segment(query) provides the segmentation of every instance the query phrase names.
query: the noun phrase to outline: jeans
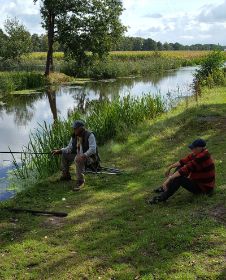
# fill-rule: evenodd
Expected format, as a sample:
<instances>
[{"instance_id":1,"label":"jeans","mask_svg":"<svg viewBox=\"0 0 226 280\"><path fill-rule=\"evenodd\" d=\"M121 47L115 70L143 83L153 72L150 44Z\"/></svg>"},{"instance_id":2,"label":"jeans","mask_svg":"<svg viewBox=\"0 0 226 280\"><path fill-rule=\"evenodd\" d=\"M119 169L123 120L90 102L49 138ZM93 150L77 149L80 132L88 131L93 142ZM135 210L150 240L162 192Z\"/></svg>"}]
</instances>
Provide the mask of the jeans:
<instances>
[{"instance_id":1,"label":"jeans","mask_svg":"<svg viewBox=\"0 0 226 280\"><path fill-rule=\"evenodd\" d=\"M192 181L188 178L183 176L181 176L174 179L170 182L166 191L161 194L161 200L165 201L166 200L170 197L181 187L185 188L185 189L194 194L199 194L203 192L198 188L197 184Z\"/></svg>"},{"instance_id":2,"label":"jeans","mask_svg":"<svg viewBox=\"0 0 226 280\"><path fill-rule=\"evenodd\" d=\"M74 154L70 154L64 153L66 154L62 154L61 168L64 176L66 176L70 174L69 169L72 163L74 162L76 166L76 175L78 180L82 180L84 179L84 175L83 174L85 171L85 166L93 163L93 159L90 157L87 158L87 159L80 161L77 160L77 156Z\"/></svg>"}]
</instances>

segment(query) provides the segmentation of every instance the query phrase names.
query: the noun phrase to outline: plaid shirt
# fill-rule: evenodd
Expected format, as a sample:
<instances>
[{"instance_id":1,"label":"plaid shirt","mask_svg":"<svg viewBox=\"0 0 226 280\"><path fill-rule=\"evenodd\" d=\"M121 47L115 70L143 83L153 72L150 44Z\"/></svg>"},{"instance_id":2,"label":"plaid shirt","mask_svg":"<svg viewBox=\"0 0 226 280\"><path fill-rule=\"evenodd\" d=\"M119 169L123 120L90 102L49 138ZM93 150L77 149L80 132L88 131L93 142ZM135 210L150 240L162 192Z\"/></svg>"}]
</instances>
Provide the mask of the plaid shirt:
<instances>
[{"instance_id":1,"label":"plaid shirt","mask_svg":"<svg viewBox=\"0 0 226 280\"><path fill-rule=\"evenodd\" d=\"M215 167L213 159L212 159L210 154L207 149L206 149L196 155L192 154L191 154L184 158L180 160L181 168L178 170L181 176L184 176L189 178L194 182L195 182L200 189L205 192L214 188L215 186Z\"/></svg>"}]
</instances>

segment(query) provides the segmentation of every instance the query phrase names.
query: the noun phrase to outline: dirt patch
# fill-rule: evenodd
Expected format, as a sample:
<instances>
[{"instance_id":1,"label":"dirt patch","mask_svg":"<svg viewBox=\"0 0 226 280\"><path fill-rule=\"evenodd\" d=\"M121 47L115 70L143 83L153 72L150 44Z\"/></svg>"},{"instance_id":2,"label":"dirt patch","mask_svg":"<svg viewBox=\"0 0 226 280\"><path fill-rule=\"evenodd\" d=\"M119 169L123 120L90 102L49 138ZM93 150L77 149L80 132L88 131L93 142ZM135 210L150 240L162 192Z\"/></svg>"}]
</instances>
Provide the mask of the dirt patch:
<instances>
[{"instance_id":1,"label":"dirt patch","mask_svg":"<svg viewBox=\"0 0 226 280\"><path fill-rule=\"evenodd\" d=\"M226 224L226 208L224 204L219 204L210 211L210 215L217 221L223 223L225 226Z\"/></svg>"},{"instance_id":2,"label":"dirt patch","mask_svg":"<svg viewBox=\"0 0 226 280\"><path fill-rule=\"evenodd\" d=\"M65 219L58 217L49 217L51 218L47 218L43 223L44 226L47 227L60 227L64 226L65 222Z\"/></svg>"},{"instance_id":3,"label":"dirt patch","mask_svg":"<svg viewBox=\"0 0 226 280\"><path fill-rule=\"evenodd\" d=\"M197 121L199 124L203 124L211 126L211 125L218 128L225 128L226 126L226 118L221 116L216 116L212 115L214 116L202 116L197 119Z\"/></svg>"}]
</instances>

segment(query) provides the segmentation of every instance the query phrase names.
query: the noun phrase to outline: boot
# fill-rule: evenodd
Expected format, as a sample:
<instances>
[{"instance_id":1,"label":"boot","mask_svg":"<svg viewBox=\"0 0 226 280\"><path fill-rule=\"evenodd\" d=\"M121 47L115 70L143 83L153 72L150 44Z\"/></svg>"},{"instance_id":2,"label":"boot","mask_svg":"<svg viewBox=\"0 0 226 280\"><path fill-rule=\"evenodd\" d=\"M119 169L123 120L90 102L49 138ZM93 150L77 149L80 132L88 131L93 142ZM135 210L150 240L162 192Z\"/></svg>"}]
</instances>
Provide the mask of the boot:
<instances>
[{"instance_id":1,"label":"boot","mask_svg":"<svg viewBox=\"0 0 226 280\"><path fill-rule=\"evenodd\" d=\"M61 178L60 176L60 181L70 181L71 180L71 176L69 172L68 173L64 172L63 171Z\"/></svg>"},{"instance_id":2,"label":"boot","mask_svg":"<svg viewBox=\"0 0 226 280\"><path fill-rule=\"evenodd\" d=\"M77 180L76 186L73 188L73 191L78 191L84 186L85 182L84 178L83 180Z\"/></svg>"}]
</instances>

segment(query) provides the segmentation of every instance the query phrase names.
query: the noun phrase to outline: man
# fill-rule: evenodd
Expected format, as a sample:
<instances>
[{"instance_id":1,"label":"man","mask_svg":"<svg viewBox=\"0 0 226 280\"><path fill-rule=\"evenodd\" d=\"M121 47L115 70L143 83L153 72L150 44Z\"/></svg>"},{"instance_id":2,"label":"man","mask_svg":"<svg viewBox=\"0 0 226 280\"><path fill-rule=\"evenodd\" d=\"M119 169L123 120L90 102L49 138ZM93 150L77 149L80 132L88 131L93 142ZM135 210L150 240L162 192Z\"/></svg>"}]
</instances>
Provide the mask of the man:
<instances>
[{"instance_id":1,"label":"man","mask_svg":"<svg viewBox=\"0 0 226 280\"><path fill-rule=\"evenodd\" d=\"M53 150L53 155L62 155L62 172L61 181L67 181L71 180L71 176L69 170L71 164L75 161L76 167L77 182L74 188L75 191L79 191L84 184L85 180L83 174L87 165L93 169L98 169L100 159L99 159L95 137L93 133L85 129L85 125L83 121L79 120L76 120L73 125L74 132L70 141L67 147L59 150Z\"/></svg>"},{"instance_id":2,"label":"man","mask_svg":"<svg viewBox=\"0 0 226 280\"><path fill-rule=\"evenodd\" d=\"M148 200L149 204L156 204L159 202L166 201L170 197L178 190L180 186L195 194L211 194L215 186L215 166L210 154L206 148L206 142L202 139L196 139L189 147L191 150L193 152L183 159L169 166L165 174L167 179L160 188L159 188L154 191L161 194L153 198L154 199ZM173 174L171 174L171 170L176 168L176 172Z\"/></svg>"}]
</instances>

